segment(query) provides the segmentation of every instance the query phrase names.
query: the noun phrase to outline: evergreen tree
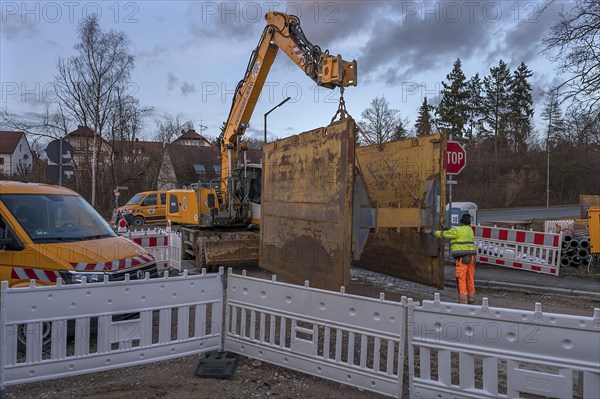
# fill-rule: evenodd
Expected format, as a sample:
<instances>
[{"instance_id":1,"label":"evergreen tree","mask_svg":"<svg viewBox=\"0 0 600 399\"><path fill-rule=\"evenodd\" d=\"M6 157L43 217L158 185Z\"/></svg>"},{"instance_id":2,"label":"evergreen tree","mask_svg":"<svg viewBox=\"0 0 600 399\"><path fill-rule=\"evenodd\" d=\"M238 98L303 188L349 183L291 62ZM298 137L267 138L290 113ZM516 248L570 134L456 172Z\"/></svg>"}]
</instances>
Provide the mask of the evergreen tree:
<instances>
[{"instance_id":1,"label":"evergreen tree","mask_svg":"<svg viewBox=\"0 0 600 399\"><path fill-rule=\"evenodd\" d=\"M483 97L485 129L487 135L492 135L494 144L494 155L498 158L499 151L506 145L507 139L507 127L510 111L510 90L511 76L510 71L506 63L501 59L498 66L490 68L490 75L484 78L484 99Z\"/></svg>"},{"instance_id":2,"label":"evergreen tree","mask_svg":"<svg viewBox=\"0 0 600 399\"><path fill-rule=\"evenodd\" d=\"M408 137L408 131L406 128L407 124L408 126L408 121L406 118L404 119L399 118L398 123L392 135L391 140L397 140L402 139Z\"/></svg>"},{"instance_id":3,"label":"evergreen tree","mask_svg":"<svg viewBox=\"0 0 600 399\"><path fill-rule=\"evenodd\" d=\"M417 137L424 136L432 134L432 130L431 117L430 112L432 107L427 103L427 97L425 97L423 102L419 110L419 114L417 120L415 124L416 132Z\"/></svg>"},{"instance_id":4,"label":"evergreen tree","mask_svg":"<svg viewBox=\"0 0 600 399\"><path fill-rule=\"evenodd\" d=\"M564 133L565 124L560 107L558 95L556 91L550 91L546 96L544 107L541 114L541 118L545 121L546 140L546 151L551 150L561 139Z\"/></svg>"},{"instance_id":5,"label":"evergreen tree","mask_svg":"<svg viewBox=\"0 0 600 399\"><path fill-rule=\"evenodd\" d=\"M466 78L462 70L460 58L454 63L452 72L446 76L448 83L442 81L441 99L437 109L439 127L445 132L461 137L463 136L464 130L468 119L467 110L467 103L469 95L466 83Z\"/></svg>"},{"instance_id":6,"label":"evergreen tree","mask_svg":"<svg viewBox=\"0 0 600 399\"><path fill-rule=\"evenodd\" d=\"M484 111L483 108L482 85L481 78L477 72L468 82L467 85L469 95L468 102L468 120L466 130L466 134L469 140L478 135L483 129L483 115Z\"/></svg>"},{"instance_id":7,"label":"evergreen tree","mask_svg":"<svg viewBox=\"0 0 600 399\"><path fill-rule=\"evenodd\" d=\"M510 87L510 132L512 136L512 143L515 152L520 153L526 150L527 141L532 132L532 124L531 120L534 112L533 107L532 88L528 80L533 74L531 70L522 62L514 72Z\"/></svg>"}]
</instances>

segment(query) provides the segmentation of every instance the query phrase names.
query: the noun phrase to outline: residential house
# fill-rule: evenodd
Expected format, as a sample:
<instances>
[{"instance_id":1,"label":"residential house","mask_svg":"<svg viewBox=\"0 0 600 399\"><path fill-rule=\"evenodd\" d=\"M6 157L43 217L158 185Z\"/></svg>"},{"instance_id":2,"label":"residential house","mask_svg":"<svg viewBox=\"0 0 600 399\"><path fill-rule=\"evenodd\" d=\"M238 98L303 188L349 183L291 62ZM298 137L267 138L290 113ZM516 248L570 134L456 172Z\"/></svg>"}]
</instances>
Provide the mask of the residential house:
<instances>
[{"instance_id":1,"label":"residential house","mask_svg":"<svg viewBox=\"0 0 600 399\"><path fill-rule=\"evenodd\" d=\"M24 178L29 174L32 169L33 157L33 153L26 136L24 132L12 131L0 131L0 175L4 175L10 177L15 176Z\"/></svg>"},{"instance_id":2,"label":"residential house","mask_svg":"<svg viewBox=\"0 0 600 399\"><path fill-rule=\"evenodd\" d=\"M173 144L176 144L190 146L202 146L207 147L212 145L209 140L208 140L194 130L193 129L186 132L182 131L182 135L177 138L177 139L173 141Z\"/></svg>"},{"instance_id":3,"label":"residential house","mask_svg":"<svg viewBox=\"0 0 600 399\"><path fill-rule=\"evenodd\" d=\"M220 182L221 174L221 163L220 148L216 146L194 146L178 144L176 142L167 145L158 177L157 190L167 190L181 188L185 185L196 183L207 185L213 182ZM247 153L248 162L260 163L262 158L262 150L250 149Z\"/></svg>"},{"instance_id":4,"label":"residential house","mask_svg":"<svg viewBox=\"0 0 600 399\"><path fill-rule=\"evenodd\" d=\"M86 126L79 125L77 129L66 135L65 138L73 147L74 151L73 161L77 168L81 170L90 168L93 154L94 133L92 129ZM99 135L96 134L97 140L96 142L99 150L97 154L98 160L98 165L103 165L108 163L111 158L112 150L110 144Z\"/></svg>"}]
</instances>

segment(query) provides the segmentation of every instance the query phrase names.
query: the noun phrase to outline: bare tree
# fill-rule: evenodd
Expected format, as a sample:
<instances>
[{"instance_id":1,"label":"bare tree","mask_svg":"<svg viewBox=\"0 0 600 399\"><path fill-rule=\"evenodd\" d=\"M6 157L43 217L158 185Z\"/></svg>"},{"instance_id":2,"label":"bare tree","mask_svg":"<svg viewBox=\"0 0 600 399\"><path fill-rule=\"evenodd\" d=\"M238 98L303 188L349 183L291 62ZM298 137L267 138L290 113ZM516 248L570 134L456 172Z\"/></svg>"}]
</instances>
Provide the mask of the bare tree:
<instances>
[{"instance_id":1,"label":"bare tree","mask_svg":"<svg viewBox=\"0 0 600 399\"><path fill-rule=\"evenodd\" d=\"M191 120L184 121L184 117L182 113L175 116L166 113L160 118L155 119L156 127L157 128L155 136L157 140L166 143L170 143L179 135L182 130L190 130L194 129L194 124Z\"/></svg>"},{"instance_id":2,"label":"bare tree","mask_svg":"<svg viewBox=\"0 0 600 399\"><path fill-rule=\"evenodd\" d=\"M60 109L65 115L79 124L91 128L95 134L92 143L91 178L91 204L95 206L96 198L98 155L102 137L106 134L107 123L113 118L114 106L118 94L127 87L129 77L134 64L134 58L129 52L127 36L123 33L114 31L103 31L99 24L99 19L97 15L91 15L82 20L78 29L80 42L75 45L76 55L67 59L59 58L57 66L58 74L55 78L55 90Z\"/></svg>"},{"instance_id":3,"label":"bare tree","mask_svg":"<svg viewBox=\"0 0 600 399\"><path fill-rule=\"evenodd\" d=\"M359 138L370 143L380 144L402 137L406 132L399 110L390 108L389 103L385 97L377 97L371 101L370 107L364 110L361 114L362 120L358 122L359 128L362 130L364 137Z\"/></svg>"},{"instance_id":4,"label":"bare tree","mask_svg":"<svg viewBox=\"0 0 600 399\"><path fill-rule=\"evenodd\" d=\"M570 99L585 104L592 110L600 100L600 2L596 0L577 0L575 6L567 12L560 11L560 21L552 27L551 32L543 41L544 51L552 60L559 62L559 69L571 75L566 81L559 85L564 99Z\"/></svg>"}]
</instances>

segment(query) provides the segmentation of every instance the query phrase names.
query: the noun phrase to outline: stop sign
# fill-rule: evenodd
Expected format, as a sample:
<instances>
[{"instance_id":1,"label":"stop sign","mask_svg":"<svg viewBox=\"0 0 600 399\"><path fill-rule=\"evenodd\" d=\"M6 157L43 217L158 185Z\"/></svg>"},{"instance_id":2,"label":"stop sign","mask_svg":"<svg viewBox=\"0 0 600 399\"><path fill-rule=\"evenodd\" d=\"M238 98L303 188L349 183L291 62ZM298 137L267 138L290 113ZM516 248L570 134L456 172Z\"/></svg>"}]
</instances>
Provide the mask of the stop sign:
<instances>
[{"instance_id":1,"label":"stop sign","mask_svg":"<svg viewBox=\"0 0 600 399\"><path fill-rule=\"evenodd\" d=\"M446 169L447 174L455 175L460 173L466 165L466 152L463 146L458 142L452 141L448 141L447 144Z\"/></svg>"}]
</instances>

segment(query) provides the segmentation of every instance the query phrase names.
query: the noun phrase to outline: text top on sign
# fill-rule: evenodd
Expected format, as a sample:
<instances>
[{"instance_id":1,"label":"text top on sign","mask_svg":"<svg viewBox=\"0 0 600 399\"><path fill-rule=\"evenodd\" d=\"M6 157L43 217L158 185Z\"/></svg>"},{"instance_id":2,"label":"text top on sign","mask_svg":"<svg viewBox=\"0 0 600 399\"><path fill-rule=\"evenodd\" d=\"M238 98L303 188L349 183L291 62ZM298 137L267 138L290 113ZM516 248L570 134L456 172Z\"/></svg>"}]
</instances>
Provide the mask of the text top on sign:
<instances>
[{"instance_id":1,"label":"text top on sign","mask_svg":"<svg viewBox=\"0 0 600 399\"><path fill-rule=\"evenodd\" d=\"M459 174L463 170L466 165L466 152L463 146L459 142L453 141L448 141L447 144L446 169L446 173L454 175Z\"/></svg>"}]
</instances>

